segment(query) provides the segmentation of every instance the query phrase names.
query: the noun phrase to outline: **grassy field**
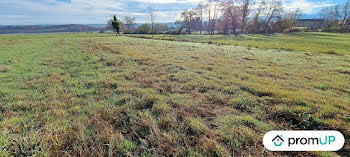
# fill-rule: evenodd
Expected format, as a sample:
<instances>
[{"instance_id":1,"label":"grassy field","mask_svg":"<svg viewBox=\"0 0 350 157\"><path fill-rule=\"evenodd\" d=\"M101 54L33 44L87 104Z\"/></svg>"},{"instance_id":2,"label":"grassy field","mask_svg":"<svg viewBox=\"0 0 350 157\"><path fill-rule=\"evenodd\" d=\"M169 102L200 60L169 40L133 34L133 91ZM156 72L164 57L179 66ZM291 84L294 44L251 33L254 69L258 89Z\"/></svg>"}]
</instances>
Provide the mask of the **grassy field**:
<instances>
[{"instance_id":1,"label":"grassy field","mask_svg":"<svg viewBox=\"0 0 350 157\"><path fill-rule=\"evenodd\" d=\"M299 155L318 156L345 156L350 153L350 56L319 53L310 53L272 49L259 49L252 45L248 47L230 46L236 40L228 40L229 45L218 45L201 43L152 40L105 34L45 34L41 35L0 35L0 156L168 156L172 154L176 156L246 156L295 156ZM280 129L334 129L342 132L346 139L346 146L339 152L293 152L287 153L265 151L262 143L263 136L267 131ZM345 55L350 44L340 40L330 47L320 44L328 40L309 40L303 50L314 52L323 51L322 47L311 48L312 45L324 46ZM276 45L268 47L268 43L260 42L260 48L280 48ZM321 33L311 35L320 38L333 35ZM333 34L335 39L342 38L347 35ZM192 36L188 39L199 41L198 36ZM299 40L304 40L306 35L301 35ZM290 34L296 38L297 34Z\"/></svg>"},{"instance_id":2,"label":"grassy field","mask_svg":"<svg viewBox=\"0 0 350 157\"><path fill-rule=\"evenodd\" d=\"M350 55L350 34L330 33L291 33L289 34L284 34L262 35L240 35L235 37L234 35L226 36L228 35L216 35L212 36L204 35L206 36L200 35L155 35L154 39L195 42L202 43L207 43L223 45L228 45L249 47L269 49L278 49L290 51L294 51L311 52L331 54L346 55ZM151 35L130 35L128 36L147 38L151 38Z\"/></svg>"}]
</instances>

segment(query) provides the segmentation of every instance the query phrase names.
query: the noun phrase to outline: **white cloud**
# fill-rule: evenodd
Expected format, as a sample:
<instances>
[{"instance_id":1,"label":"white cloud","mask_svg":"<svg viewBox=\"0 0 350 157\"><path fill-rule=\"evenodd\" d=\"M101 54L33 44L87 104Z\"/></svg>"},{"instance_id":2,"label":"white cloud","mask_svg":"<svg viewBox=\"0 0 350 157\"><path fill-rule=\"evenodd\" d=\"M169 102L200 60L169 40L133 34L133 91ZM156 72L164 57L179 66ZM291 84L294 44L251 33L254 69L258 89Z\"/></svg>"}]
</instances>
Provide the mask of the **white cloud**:
<instances>
[{"instance_id":1,"label":"white cloud","mask_svg":"<svg viewBox=\"0 0 350 157\"><path fill-rule=\"evenodd\" d=\"M294 1L289 0L285 0L284 5L285 9L290 10L300 9L303 13L309 14L314 12L314 10L320 8L327 7L335 5L334 3L330 1L326 1L312 2L305 0L292 0Z\"/></svg>"},{"instance_id":2,"label":"white cloud","mask_svg":"<svg viewBox=\"0 0 350 157\"><path fill-rule=\"evenodd\" d=\"M168 22L175 21L182 10L189 9L196 6L201 0L124 0L71 0L71 3L58 2L54 0L0 0L0 14L1 16L0 25L11 24L66 24L75 23L82 24L105 23L108 18L115 14L119 17L126 16L132 16L136 17L138 23L148 22L148 14L147 8L152 2L152 5L155 9L157 16L157 22ZM313 1L313 2L306 0L284 0L284 7L289 10L300 8L305 13L314 13L319 8L334 5L333 1Z\"/></svg>"},{"instance_id":3,"label":"white cloud","mask_svg":"<svg viewBox=\"0 0 350 157\"><path fill-rule=\"evenodd\" d=\"M129 1L134 1L146 3L157 4L172 4L177 3L188 4L192 3L193 4L197 4L203 0L131 0Z\"/></svg>"}]
</instances>

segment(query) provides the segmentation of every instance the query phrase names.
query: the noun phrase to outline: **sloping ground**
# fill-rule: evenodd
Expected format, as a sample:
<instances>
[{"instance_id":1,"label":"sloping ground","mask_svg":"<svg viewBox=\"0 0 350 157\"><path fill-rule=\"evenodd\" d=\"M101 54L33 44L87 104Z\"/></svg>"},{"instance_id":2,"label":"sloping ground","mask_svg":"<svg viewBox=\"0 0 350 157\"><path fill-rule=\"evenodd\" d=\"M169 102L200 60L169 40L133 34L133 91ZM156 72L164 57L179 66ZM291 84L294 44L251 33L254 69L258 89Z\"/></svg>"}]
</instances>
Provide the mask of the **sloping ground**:
<instances>
[{"instance_id":1,"label":"sloping ground","mask_svg":"<svg viewBox=\"0 0 350 157\"><path fill-rule=\"evenodd\" d=\"M236 36L232 35L212 35L214 36L206 35L155 35L154 39L166 40L177 41L182 41L202 43L207 43L221 45L225 45L240 46L257 48L270 49L279 49L289 51L298 51L310 53L319 53L339 55L350 55L350 33L335 33L313 32L297 32L299 33L279 34L268 34L246 35L240 35ZM136 35L127 35L129 36L141 38L152 38L151 35Z\"/></svg>"},{"instance_id":2,"label":"sloping ground","mask_svg":"<svg viewBox=\"0 0 350 157\"><path fill-rule=\"evenodd\" d=\"M342 56L322 54L313 54L274 50L265 50L228 46L221 46L197 43L163 41L95 34L67 34L63 35L34 35L0 36L0 156L20 155L25 156L35 155L44 156L114 156L118 155L135 156L165 156L232 156L278 156L289 155L332 156L349 154L350 116L350 60L349 56ZM262 144L262 137L267 131L281 129L336 129L345 134L347 143L344 149L336 153L317 152L289 153L276 153L265 150Z\"/></svg>"},{"instance_id":3,"label":"sloping ground","mask_svg":"<svg viewBox=\"0 0 350 157\"><path fill-rule=\"evenodd\" d=\"M0 26L0 34L7 34L26 33L50 33L69 32L95 32L99 31L99 30L104 27L93 26L83 25L72 24L68 25L55 25L33 26L29 25L21 26L13 25L15 26Z\"/></svg>"}]
</instances>

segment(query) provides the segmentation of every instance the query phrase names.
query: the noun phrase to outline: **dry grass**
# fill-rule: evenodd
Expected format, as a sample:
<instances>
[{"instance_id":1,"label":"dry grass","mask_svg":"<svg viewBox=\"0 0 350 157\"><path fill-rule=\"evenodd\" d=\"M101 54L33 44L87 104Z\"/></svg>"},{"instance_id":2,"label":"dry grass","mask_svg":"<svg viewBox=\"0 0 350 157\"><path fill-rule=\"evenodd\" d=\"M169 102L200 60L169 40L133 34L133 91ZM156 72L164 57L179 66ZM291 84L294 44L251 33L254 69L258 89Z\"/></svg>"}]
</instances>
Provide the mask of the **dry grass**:
<instances>
[{"instance_id":1,"label":"dry grass","mask_svg":"<svg viewBox=\"0 0 350 157\"><path fill-rule=\"evenodd\" d=\"M154 35L153 39L175 41L204 43L222 45L242 46L250 48L277 49L288 51L299 51L311 53L321 53L335 55L340 55L349 54L350 45L348 44L350 41L350 33L341 33L307 32L296 32L298 33L278 34L269 34L247 35L240 35L236 36L232 35L171 35ZM141 38L151 39L152 37L151 35L140 35L137 34L133 35L127 35L129 36Z\"/></svg>"},{"instance_id":2,"label":"dry grass","mask_svg":"<svg viewBox=\"0 0 350 157\"><path fill-rule=\"evenodd\" d=\"M350 124L349 120L350 92L348 68L350 67L348 55L341 56L324 54L310 54L280 50L263 50L259 49L185 42L159 41L95 34L65 34L63 35L33 35L1 36L0 41L26 39L26 42L12 42L1 47L0 69L7 69L0 71L0 155L5 156L179 156L256 156L279 156L292 155L327 156L346 155L349 151ZM262 136L271 129L337 129L346 135L346 148L336 153L308 152L296 153L267 152L262 146Z\"/></svg>"}]
</instances>

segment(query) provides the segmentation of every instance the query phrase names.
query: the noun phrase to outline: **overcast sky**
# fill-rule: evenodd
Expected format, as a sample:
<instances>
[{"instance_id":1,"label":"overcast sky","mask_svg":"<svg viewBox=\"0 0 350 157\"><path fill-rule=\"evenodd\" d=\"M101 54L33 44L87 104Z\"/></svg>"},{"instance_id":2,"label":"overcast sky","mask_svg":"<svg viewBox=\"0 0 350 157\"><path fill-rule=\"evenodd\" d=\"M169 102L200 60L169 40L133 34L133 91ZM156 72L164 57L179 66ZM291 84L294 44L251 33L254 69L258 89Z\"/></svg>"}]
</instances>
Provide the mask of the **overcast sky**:
<instances>
[{"instance_id":1,"label":"overcast sky","mask_svg":"<svg viewBox=\"0 0 350 157\"><path fill-rule=\"evenodd\" d=\"M196 6L200 0L0 0L0 25L22 25L45 24L105 24L107 20L114 14L115 14L119 17L127 16L125 15L136 17L137 23L148 22L147 9L151 2L157 14L157 22L174 22L182 10L192 8ZM286 9L301 9L305 15L304 17L310 18L316 15L320 8L334 5L342 2L346 0L282 0Z\"/></svg>"}]
</instances>

